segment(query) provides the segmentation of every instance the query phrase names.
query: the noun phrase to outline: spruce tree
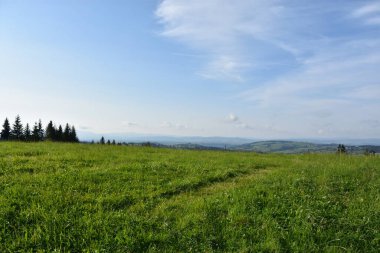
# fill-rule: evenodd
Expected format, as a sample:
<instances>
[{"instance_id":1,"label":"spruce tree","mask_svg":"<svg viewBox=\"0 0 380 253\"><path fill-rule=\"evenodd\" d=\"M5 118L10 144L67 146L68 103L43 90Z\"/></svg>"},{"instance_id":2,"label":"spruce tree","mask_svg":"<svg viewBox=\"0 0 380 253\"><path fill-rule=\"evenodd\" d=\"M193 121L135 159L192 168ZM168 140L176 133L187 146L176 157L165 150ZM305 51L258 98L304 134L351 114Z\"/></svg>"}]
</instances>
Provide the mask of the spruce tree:
<instances>
[{"instance_id":1,"label":"spruce tree","mask_svg":"<svg viewBox=\"0 0 380 253\"><path fill-rule=\"evenodd\" d=\"M100 140L100 144L105 144L105 140L103 136L102 136Z\"/></svg>"},{"instance_id":2,"label":"spruce tree","mask_svg":"<svg viewBox=\"0 0 380 253\"><path fill-rule=\"evenodd\" d=\"M63 141L63 130L61 125L60 124L56 133L56 140L59 141Z\"/></svg>"},{"instance_id":3,"label":"spruce tree","mask_svg":"<svg viewBox=\"0 0 380 253\"><path fill-rule=\"evenodd\" d=\"M41 118L38 123L38 141L43 141L44 139L44 130L42 125Z\"/></svg>"},{"instance_id":4,"label":"spruce tree","mask_svg":"<svg viewBox=\"0 0 380 253\"><path fill-rule=\"evenodd\" d=\"M17 114L13 128L11 132L11 138L15 140L23 140L23 128L19 114L18 116Z\"/></svg>"},{"instance_id":5,"label":"spruce tree","mask_svg":"<svg viewBox=\"0 0 380 253\"><path fill-rule=\"evenodd\" d=\"M47 126L46 128L45 135L46 140L54 141L55 139L55 128L52 121L50 121Z\"/></svg>"},{"instance_id":6,"label":"spruce tree","mask_svg":"<svg viewBox=\"0 0 380 253\"><path fill-rule=\"evenodd\" d=\"M70 141L71 129L68 123L67 123L65 127L65 129L63 133L63 141L66 142Z\"/></svg>"},{"instance_id":7,"label":"spruce tree","mask_svg":"<svg viewBox=\"0 0 380 253\"><path fill-rule=\"evenodd\" d=\"M32 140L38 142L36 141L40 141L40 135L39 126L37 122L36 121L33 127L32 134Z\"/></svg>"},{"instance_id":8,"label":"spruce tree","mask_svg":"<svg viewBox=\"0 0 380 253\"><path fill-rule=\"evenodd\" d=\"M30 141L32 140L31 135L31 133L30 128L28 123L27 122L24 132L24 140L26 141Z\"/></svg>"},{"instance_id":9,"label":"spruce tree","mask_svg":"<svg viewBox=\"0 0 380 253\"><path fill-rule=\"evenodd\" d=\"M74 126L72 126L70 134L70 141L73 142L79 142L79 140L77 136L76 131Z\"/></svg>"},{"instance_id":10,"label":"spruce tree","mask_svg":"<svg viewBox=\"0 0 380 253\"><path fill-rule=\"evenodd\" d=\"M1 140L9 140L11 132L10 124L9 123L8 119L6 118L4 122L2 131L1 132Z\"/></svg>"},{"instance_id":11,"label":"spruce tree","mask_svg":"<svg viewBox=\"0 0 380 253\"><path fill-rule=\"evenodd\" d=\"M116 143L114 139L112 142L112 145L116 145Z\"/></svg>"},{"instance_id":12,"label":"spruce tree","mask_svg":"<svg viewBox=\"0 0 380 253\"><path fill-rule=\"evenodd\" d=\"M109 145L111 144L111 143L109 139L107 141L108 146Z\"/></svg>"}]
</instances>

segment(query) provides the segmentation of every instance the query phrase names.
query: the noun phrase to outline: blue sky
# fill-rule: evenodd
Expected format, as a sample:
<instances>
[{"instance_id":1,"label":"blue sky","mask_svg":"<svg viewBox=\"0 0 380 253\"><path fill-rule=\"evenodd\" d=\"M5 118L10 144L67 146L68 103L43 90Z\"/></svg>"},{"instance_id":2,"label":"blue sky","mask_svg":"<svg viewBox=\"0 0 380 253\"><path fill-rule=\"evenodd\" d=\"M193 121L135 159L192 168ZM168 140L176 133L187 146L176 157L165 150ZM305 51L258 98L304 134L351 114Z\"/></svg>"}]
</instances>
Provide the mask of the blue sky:
<instances>
[{"instance_id":1,"label":"blue sky","mask_svg":"<svg viewBox=\"0 0 380 253\"><path fill-rule=\"evenodd\" d=\"M51 119L58 123L70 122L80 130L98 133L132 133L196 136L234 136L260 138L372 138L380 136L380 1L323 0L319 1L285 0L206 0L143 0L135 1L65 0L45 1L0 0L0 120L8 116L12 122L16 114L20 114L24 122L32 123L40 118L45 122Z\"/></svg>"}]
</instances>

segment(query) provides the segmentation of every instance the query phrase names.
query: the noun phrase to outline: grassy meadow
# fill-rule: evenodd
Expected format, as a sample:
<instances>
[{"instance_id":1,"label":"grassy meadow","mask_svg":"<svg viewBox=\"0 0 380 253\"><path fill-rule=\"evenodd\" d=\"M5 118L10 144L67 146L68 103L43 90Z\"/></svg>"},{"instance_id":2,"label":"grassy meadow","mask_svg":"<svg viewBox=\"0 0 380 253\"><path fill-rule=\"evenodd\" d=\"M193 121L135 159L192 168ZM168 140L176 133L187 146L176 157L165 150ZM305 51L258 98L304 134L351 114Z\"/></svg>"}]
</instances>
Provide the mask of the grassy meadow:
<instances>
[{"instance_id":1,"label":"grassy meadow","mask_svg":"<svg viewBox=\"0 0 380 253\"><path fill-rule=\"evenodd\" d=\"M177 150L160 148L58 143L20 143L0 142L0 252L219 252L378 252L380 248L380 157L326 154L287 155L279 154L258 154L247 152Z\"/></svg>"}]
</instances>

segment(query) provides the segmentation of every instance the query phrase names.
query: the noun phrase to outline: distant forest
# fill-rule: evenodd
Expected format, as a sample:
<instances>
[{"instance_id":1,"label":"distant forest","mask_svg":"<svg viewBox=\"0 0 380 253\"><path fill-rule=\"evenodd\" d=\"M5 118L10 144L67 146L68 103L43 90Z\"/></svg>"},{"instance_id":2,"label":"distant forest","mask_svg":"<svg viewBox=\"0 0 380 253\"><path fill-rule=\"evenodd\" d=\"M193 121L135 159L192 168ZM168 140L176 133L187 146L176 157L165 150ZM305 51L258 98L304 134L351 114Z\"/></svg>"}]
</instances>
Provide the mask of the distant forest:
<instances>
[{"instance_id":1,"label":"distant forest","mask_svg":"<svg viewBox=\"0 0 380 253\"><path fill-rule=\"evenodd\" d=\"M71 126L67 123L64 130L60 124L58 127L51 121L48 124L45 129L43 126L41 120L35 123L32 128L28 123L24 127L22 123L19 115L17 115L14 122L11 128L8 118L6 118L2 126L2 130L0 134L0 140L5 141L11 140L12 141L23 141L32 142L45 141L70 142L79 142L76 132L75 127Z\"/></svg>"}]
</instances>

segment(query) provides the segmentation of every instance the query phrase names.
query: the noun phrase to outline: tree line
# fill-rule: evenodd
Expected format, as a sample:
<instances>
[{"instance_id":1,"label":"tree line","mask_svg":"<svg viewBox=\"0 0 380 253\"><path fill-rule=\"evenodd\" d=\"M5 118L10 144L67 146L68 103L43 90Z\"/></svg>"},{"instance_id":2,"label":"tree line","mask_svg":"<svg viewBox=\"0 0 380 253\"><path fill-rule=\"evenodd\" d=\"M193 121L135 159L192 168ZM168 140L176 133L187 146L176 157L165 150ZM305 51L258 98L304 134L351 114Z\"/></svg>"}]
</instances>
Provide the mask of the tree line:
<instances>
[{"instance_id":1,"label":"tree line","mask_svg":"<svg viewBox=\"0 0 380 253\"><path fill-rule=\"evenodd\" d=\"M15 141L33 141L35 142L48 140L49 141L72 142L79 142L76 132L75 127L71 126L67 123L63 129L61 125L57 127L51 120L44 129L41 120L35 123L32 128L28 123L24 127L22 123L19 115L17 115L14 122L12 128L9 122L8 118L6 118L2 126L2 130L0 134L0 140L6 141L10 140Z\"/></svg>"}]
</instances>

